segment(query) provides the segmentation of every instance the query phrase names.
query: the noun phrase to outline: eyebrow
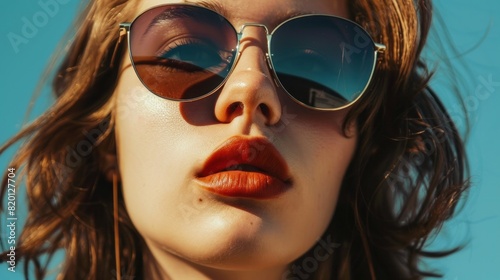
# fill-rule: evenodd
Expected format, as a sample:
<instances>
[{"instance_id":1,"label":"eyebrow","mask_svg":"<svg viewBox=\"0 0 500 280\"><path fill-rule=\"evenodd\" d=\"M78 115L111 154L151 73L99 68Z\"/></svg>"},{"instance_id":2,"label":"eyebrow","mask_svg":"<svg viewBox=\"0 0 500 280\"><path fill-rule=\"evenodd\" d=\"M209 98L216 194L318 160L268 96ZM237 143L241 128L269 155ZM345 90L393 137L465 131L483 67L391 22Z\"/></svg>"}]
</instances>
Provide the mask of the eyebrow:
<instances>
[{"instance_id":1,"label":"eyebrow","mask_svg":"<svg viewBox=\"0 0 500 280\"><path fill-rule=\"evenodd\" d=\"M181 8L181 9L166 10L154 18L147 28L143 35L146 35L152 27L163 21L165 21L174 18L179 18L186 17L195 19L200 17L197 16L197 11L190 9L185 9ZM231 17L229 12L223 5L218 2L208 0L196 2L188 0L184 0L181 3L187 4L195 6L202 7L209 9L217 13L223 17L229 20ZM313 12L306 11L288 10L290 11L285 11L280 14L272 19L273 20L266 25L270 32L275 29L276 26L289 19L298 16L310 14L313 14ZM238 26L233 26L237 29L238 29ZM254 23L261 23L259 22L251 22ZM244 23L250 23L249 21Z\"/></svg>"},{"instance_id":2,"label":"eyebrow","mask_svg":"<svg viewBox=\"0 0 500 280\"><path fill-rule=\"evenodd\" d=\"M206 1L208 0L196 2L192 2L188 0L184 0L183 3L190 4L207 8L214 11L222 16L227 19L230 18L228 10L222 5L220 3L213 1Z\"/></svg>"},{"instance_id":3,"label":"eyebrow","mask_svg":"<svg viewBox=\"0 0 500 280\"><path fill-rule=\"evenodd\" d=\"M207 0L196 2L188 0L183 0L183 3L191 4L204 7L212 10L216 12L221 15L228 20L231 19L230 12L220 3L212 0ZM290 11L283 12L278 16L274 18L268 25L266 25L270 32L275 29L278 25L291 18L299 16L311 14L316 14L312 11L308 11L288 10ZM239 26L235 26L236 30ZM252 22L255 23L262 23L260 22ZM250 23L249 21L245 23Z\"/></svg>"},{"instance_id":4,"label":"eyebrow","mask_svg":"<svg viewBox=\"0 0 500 280\"><path fill-rule=\"evenodd\" d=\"M196 10L190 9L190 6L186 6L185 8L166 9L154 18L149 24L142 36L145 36L150 30L152 28L156 25L161 24L161 22L170 20L176 18L189 18L195 20L202 17L203 13ZM207 8L212 10L224 17L227 18L227 10L223 7L215 2L213 3L207 1L197 2L189 2L185 0L181 3L190 4L194 6L194 7L199 6Z\"/></svg>"}]
</instances>

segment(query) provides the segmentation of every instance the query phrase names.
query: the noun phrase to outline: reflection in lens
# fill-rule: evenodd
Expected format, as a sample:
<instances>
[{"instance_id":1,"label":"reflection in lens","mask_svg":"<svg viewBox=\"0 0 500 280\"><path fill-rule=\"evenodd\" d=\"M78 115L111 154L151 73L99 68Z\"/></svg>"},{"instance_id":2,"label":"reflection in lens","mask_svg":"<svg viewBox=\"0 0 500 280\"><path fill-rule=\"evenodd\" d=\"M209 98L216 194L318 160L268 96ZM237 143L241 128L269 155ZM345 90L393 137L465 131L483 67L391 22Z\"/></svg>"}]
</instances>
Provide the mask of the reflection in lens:
<instances>
[{"instance_id":1,"label":"reflection in lens","mask_svg":"<svg viewBox=\"0 0 500 280\"><path fill-rule=\"evenodd\" d=\"M156 57L152 57L149 59L142 59L136 58L135 67L138 75L151 91L163 97L174 99L189 99L196 98L211 91L221 84L225 77L190 64L183 67L189 68L189 71L170 71L162 65Z\"/></svg>"},{"instance_id":2,"label":"reflection in lens","mask_svg":"<svg viewBox=\"0 0 500 280\"><path fill-rule=\"evenodd\" d=\"M318 108L336 108L341 107L350 102L343 97L343 96L332 89L308 79L302 77L280 73L279 76L280 82L288 88L286 88L295 99L307 105Z\"/></svg>"},{"instance_id":3,"label":"reflection in lens","mask_svg":"<svg viewBox=\"0 0 500 280\"><path fill-rule=\"evenodd\" d=\"M373 42L367 33L350 21L330 16L306 16L289 21L278 27L273 34L270 48L272 63L280 82L285 90L296 99L306 105L318 108L339 108L356 100L365 88L373 71L375 50Z\"/></svg>"}]
</instances>

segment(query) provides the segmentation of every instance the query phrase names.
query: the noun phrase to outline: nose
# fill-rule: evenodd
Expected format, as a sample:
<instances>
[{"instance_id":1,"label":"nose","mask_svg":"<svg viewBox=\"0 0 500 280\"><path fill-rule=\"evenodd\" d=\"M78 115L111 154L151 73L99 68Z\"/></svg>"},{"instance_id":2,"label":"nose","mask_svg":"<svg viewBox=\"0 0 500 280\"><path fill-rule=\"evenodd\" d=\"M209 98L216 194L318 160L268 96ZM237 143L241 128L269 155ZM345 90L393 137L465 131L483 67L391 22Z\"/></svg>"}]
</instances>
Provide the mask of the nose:
<instances>
[{"instance_id":1,"label":"nose","mask_svg":"<svg viewBox=\"0 0 500 280\"><path fill-rule=\"evenodd\" d=\"M281 115L281 106L275 84L266 60L267 40L261 28L245 28L245 33L240 42L239 57L233 70L222 89L215 106L215 115L218 120L225 123L230 123L236 118L241 117L246 118L246 121L257 122L262 122L267 125L273 125L279 122Z\"/></svg>"}]
</instances>

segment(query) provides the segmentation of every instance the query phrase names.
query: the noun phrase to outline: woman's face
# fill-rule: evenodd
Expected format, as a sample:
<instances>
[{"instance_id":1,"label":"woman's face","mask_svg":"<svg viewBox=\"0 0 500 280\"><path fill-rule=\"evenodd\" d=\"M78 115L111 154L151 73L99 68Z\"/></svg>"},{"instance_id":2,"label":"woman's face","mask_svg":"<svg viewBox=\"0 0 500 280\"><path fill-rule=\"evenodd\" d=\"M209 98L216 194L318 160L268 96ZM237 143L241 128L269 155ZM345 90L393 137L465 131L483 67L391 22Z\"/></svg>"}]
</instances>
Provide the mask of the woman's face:
<instances>
[{"instance_id":1,"label":"woman's face","mask_svg":"<svg viewBox=\"0 0 500 280\"><path fill-rule=\"evenodd\" d=\"M116 91L116 128L117 150L125 206L136 228L145 240L150 253L162 269L173 275L188 267L195 267L207 276L223 271L270 271L282 273L286 266L313 246L324 232L334 212L341 183L354 152L357 138L355 128L351 127L348 138L343 134L342 126L347 110L324 112L311 110L295 103L275 83L265 60L267 48L265 29L258 27L250 27L245 30L240 49L241 55L232 73L220 91L207 98L193 102L181 103L160 98L147 90L142 84L131 66L128 56L124 57L123 69ZM237 28L243 23L255 22L265 24L271 31L279 23L296 14L317 13L348 16L344 1L334 0L252 0L213 0L225 9L228 20ZM143 0L139 6L137 15L154 6L175 1Z\"/></svg>"}]
</instances>

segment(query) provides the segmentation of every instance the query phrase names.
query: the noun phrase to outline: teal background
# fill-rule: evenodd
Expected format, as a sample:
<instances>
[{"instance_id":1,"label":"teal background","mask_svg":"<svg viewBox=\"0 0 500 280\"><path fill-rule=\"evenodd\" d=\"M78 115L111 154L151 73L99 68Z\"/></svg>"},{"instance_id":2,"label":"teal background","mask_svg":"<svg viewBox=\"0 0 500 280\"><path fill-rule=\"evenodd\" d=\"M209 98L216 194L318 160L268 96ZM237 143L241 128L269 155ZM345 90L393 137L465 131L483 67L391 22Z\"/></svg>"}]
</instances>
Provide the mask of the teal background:
<instances>
[{"instance_id":1,"label":"teal background","mask_svg":"<svg viewBox=\"0 0 500 280\"><path fill-rule=\"evenodd\" d=\"M468 79L464 91L465 109L471 120L471 131L467 145L471 166L471 180L473 185L468 195L468 199L457 216L447 224L429 248L443 248L454 245L466 244L466 248L454 255L443 260L428 262L430 266L438 268L445 273L445 280L486 279L500 279L500 209L498 201L500 197L500 146L497 141L500 137L500 1L492 0L443 0L436 1L435 5L447 26L453 43L461 57L451 56L450 61L455 65L467 64L468 71L463 71ZM3 1L0 13L2 20L0 27L1 78L0 91L2 99L0 103L0 142L3 143L21 128L32 93L53 50L72 20L79 2L75 0L60 0L59 11L47 17L47 22L38 28L36 34L25 44L20 44L17 54L7 36L10 32L20 34L24 23L23 17L30 19L39 12L43 10L37 1ZM446 74L438 74L432 82L454 118L459 123L465 119L458 109L458 103L448 89L449 83L446 79ZM15 273L9 272L3 263L0 267L0 279L24 279L20 265ZM36 101L33 117L39 114L52 102L46 93ZM0 168L6 169L13 152L13 148L0 157ZM1 220L0 234L6 235L5 221L3 216ZM435 60L434 50L428 50L426 55ZM23 202L18 195L18 206L22 206ZM444 33L436 33L438 38L444 38ZM442 58L438 58L440 68L444 63ZM486 85L484 81L492 81L492 85ZM17 215L21 217L23 213L19 210Z\"/></svg>"}]
</instances>

